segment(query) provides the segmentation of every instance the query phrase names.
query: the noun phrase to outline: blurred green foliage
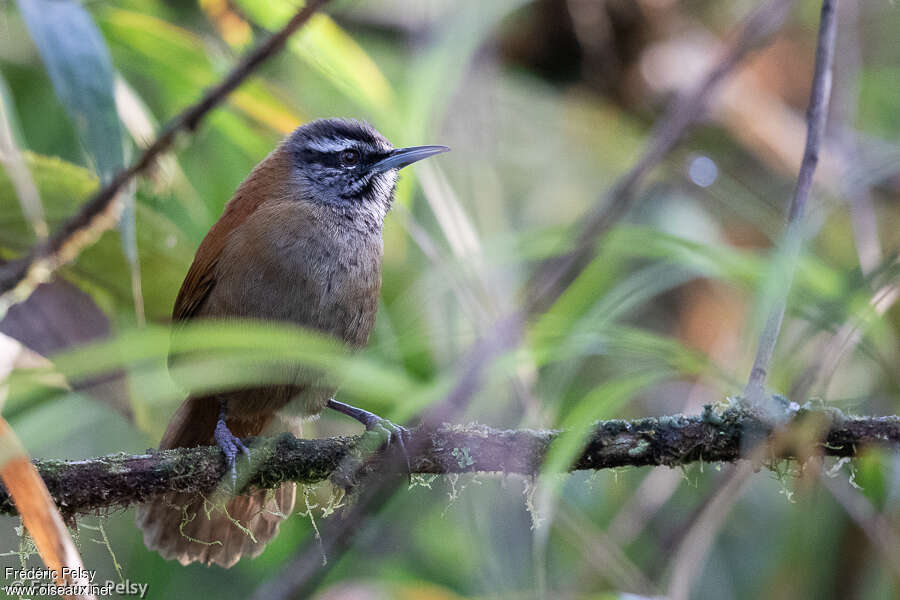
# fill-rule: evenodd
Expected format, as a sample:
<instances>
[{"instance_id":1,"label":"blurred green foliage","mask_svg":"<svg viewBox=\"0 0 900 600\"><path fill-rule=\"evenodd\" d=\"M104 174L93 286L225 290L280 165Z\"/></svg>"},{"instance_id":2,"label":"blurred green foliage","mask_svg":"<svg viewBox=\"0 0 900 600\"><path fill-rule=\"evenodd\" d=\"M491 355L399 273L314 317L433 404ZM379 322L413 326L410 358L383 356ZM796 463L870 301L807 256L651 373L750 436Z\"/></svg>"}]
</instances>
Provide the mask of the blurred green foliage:
<instances>
[{"instance_id":1,"label":"blurred green foliage","mask_svg":"<svg viewBox=\"0 0 900 600\"><path fill-rule=\"evenodd\" d=\"M286 361L324 370L340 387L340 397L400 422L441 398L452 385L458 360L495 319L516 309L535 263L568 249L582 217L638 155L657 113L656 98L628 104L592 89L588 72L575 85L552 82L504 55L503 43L552 3L517 0L419 3L401 0L385 3L345 2L314 18L280 55L240 87L135 188L134 230L137 265L129 265L121 231L108 231L59 274L89 294L113 324L113 338L62 351L44 366L12 372L4 411L32 455L77 458L155 446L168 416L188 390L210 390L283 377ZM530 324L524 345L494 364L464 418L498 426L575 427L595 419L694 412L741 390L770 291L782 281L781 214L793 182L714 120L700 126L648 179L636 210L598 243L596 256L553 306ZM539 484L494 475L436 479L399 494L326 580L333 598L613 598L661 580L687 526L723 477L718 466L696 465L677 471L647 469L541 477ZM385 231L384 284L376 328L367 349L357 356L311 332L259 324L197 325L177 338L186 355L168 372L171 306L197 246L240 181L295 125L328 115L368 119L396 145L443 143L454 151L403 176ZM897 11L887 5L863 10L857 26L864 35L856 127L890 151L854 166L845 176L873 184L883 259L876 271L862 275L846 198L832 187L817 191L808 248L800 259L770 383L787 393L845 323L860 322L862 340L833 373L825 373L812 393L849 411L897 413L897 310L881 315L869 304L877 287L896 284L896 184L881 178L896 166L898 88ZM94 20L111 58L117 85L96 68L83 71L76 81L119 104L117 115L102 101L88 105L123 132L127 156L136 157L160 127L222 77L245 50L293 15L293 4L248 0L183 3L150 0L79 4L58 0L59 5ZM756 474L724 525L693 591L697 598L806 597L886 598L898 591L883 561L832 497L791 470ZM61 44L42 45L14 3L0 4L0 94L14 139L37 186L51 230L76 211L105 175L97 147L98 127L72 116L72 91L63 93L51 72ZM104 578L116 578L111 549L128 579L150 583L150 598L177 597L199 588L224 597L245 597L313 535L309 520L294 515L262 556L225 571L167 563L144 548L130 512L101 517L110 543L96 543L97 531L81 531L84 561ZM841 484L852 478L869 501L897 524L900 504L900 462L895 454L874 452L833 472ZM0 169L0 248L7 259L35 243L8 172ZM55 374L75 382L116 368L126 372L133 423L86 393L61 388ZM734 12L702 2L685 7L689 18L721 33L736 20ZM804 2L791 26L811 53L818 3ZM699 155L714 159L719 175L708 188L693 184L688 165ZM356 432L355 425L331 415L307 426L309 436ZM18 548L13 519L2 521L0 551ZM574 436L551 456L551 464L563 464L580 449ZM139 272L145 327L136 316L134 274ZM308 491L317 519L330 491ZM121 134L108 132L101 138L111 150Z\"/></svg>"}]
</instances>

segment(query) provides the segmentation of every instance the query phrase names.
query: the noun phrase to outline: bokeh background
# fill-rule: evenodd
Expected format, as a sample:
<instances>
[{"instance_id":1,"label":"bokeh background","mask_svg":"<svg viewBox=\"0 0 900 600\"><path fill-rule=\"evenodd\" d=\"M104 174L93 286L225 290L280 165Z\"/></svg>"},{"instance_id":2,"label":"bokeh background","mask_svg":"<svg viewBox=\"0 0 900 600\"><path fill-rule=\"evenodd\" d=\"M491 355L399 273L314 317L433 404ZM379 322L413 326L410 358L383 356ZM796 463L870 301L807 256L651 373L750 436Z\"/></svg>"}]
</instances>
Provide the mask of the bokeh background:
<instances>
[{"instance_id":1,"label":"bokeh background","mask_svg":"<svg viewBox=\"0 0 900 600\"><path fill-rule=\"evenodd\" d=\"M354 0L333 3L305 29L131 189L123 221L1 322L4 371L58 375L36 393L9 391L3 413L33 457L76 459L153 447L182 394L163 368L171 307L195 249L243 177L294 127L316 117L345 116L368 120L396 145L445 144L454 150L404 172L385 230L384 282L376 329L342 398L400 422L445 391L465 351L496 319L521 305L524 285L540 260L569 248L582 218L639 156L666 104L712 66L756 1L652 0ZM801 0L770 44L747 59L717 91L704 118L642 183L635 207L600 243L593 262L479 390L463 419L504 428L585 425L593 419L692 413L742 391L771 295L785 279L778 246L802 151L820 3ZM414 478L333 565L318 598L612 598L663 593L682 557L700 551L692 598L890 598L900 593L900 565L873 545L863 529L874 514L894 541L900 516L900 461L895 453L873 451L851 462L825 462L825 470L845 502L794 463L771 461L752 476L711 536L709 554L684 541L733 466L711 464L526 478L492 475ZM0 247L7 259L29 248L41 231L41 218L28 218L9 157L20 151L51 231L109 175L138 155L161 127L222 77L246 51L294 14L294 3L255 0L72 2L100 35L53 38L60 30L38 22L52 0L0 2L0 95L4 146L0 176ZM800 259L770 380L773 389L801 403L810 399L857 414L898 413L897 264L900 230L900 10L893 2L840 0L835 77L827 139L811 200L807 247ZM326 485L304 490L295 513L263 555L226 570L173 564L146 550L130 509L79 518L77 538L85 563L103 578L149 582L149 597L246 597L312 537L332 494ZM115 102L63 93L50 79L47 52L101 52L108 48ZM21 541L15 517L0 518L0 566L40 565ZM307 427L309 437L358 433L357 424L327 414ZM103 84L105 74L87 66L73 78Z\"/></svg>"}]
</instances>

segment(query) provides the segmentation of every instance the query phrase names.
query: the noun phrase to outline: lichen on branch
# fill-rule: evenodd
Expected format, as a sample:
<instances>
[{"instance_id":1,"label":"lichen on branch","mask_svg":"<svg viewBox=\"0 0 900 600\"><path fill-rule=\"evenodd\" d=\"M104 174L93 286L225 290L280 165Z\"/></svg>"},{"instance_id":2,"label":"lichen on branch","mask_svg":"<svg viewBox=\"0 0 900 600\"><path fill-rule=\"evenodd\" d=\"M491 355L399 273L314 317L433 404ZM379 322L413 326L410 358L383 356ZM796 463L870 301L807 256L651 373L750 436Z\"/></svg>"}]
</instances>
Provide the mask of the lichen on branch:
<instances>
[{"instance_id":1,"label":"lichen on branch","mask_svg":"<svg viewBox=\"0 0 900 600\"><path fill-rule=\"evenodd\" d=\"M851 417L830 409L805 409L793 412L789 421L779 429L744 409L732 407L720 412L708 407L699 415L678 415L631 420L609 420L597 422L586 436L586 444L568 468L574 470L663 465L672 467L697 462L731 462L747 455L761 443L771 443L774 434L799 430L804 434L779 436L780 442L772 445L772 457L789 458L817 453L828 456L853 457L865 447L876 445L900 449L900 417ZM171 491L211 493L222 479L226 466L221 452L215 445L129 455L122 453L80 461L44 460L34 461L61 512L69 517L142 503L153 496ZM413 430L411 447L419 449L410 459L411 472L425 474L484 472L530 475L538 474L552 445L566 436L584 434L546 430L500 430L482 425L444 426L434 431ZM271 489L288 480L311 484L328 478L357 448L363 436L304 440L285 433L277 438L248 438L254 468L246 484ZM17 514L6 490L0 487L0 513ZM392 461L398 476L406 473L405 461Z\"/></svg>"}]
</instances>

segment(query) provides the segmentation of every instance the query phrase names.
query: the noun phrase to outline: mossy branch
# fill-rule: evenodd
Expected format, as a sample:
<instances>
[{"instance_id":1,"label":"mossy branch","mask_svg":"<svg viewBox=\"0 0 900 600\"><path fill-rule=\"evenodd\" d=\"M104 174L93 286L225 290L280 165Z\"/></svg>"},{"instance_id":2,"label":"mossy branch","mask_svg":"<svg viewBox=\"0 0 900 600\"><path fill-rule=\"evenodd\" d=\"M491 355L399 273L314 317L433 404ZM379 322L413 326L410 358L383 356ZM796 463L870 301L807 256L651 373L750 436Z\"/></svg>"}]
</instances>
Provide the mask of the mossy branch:
<instances>
[{"instance_id":1,"label":"mossy branch","mask_svg":"<svg viewBox=\"0 0 900 600\"><path fill-rule=\"evenodd\" d=\"M597 422L582 453L572 462L571 470L657 465L675 466L700 461L711 462L736 461L759 443L772 440L773 428L744 410L730 408L721 413L708 409L698 416L679 415L630 421L614 420ZM216 446L150 452L143 455L118 454L78 461L35 460L37 466L62 513L69 516L132 505L169 491L210 493L221 480L225 470L222 453ZM552 443L575 432L520 430L499 430L480 425L446 427L433 431L414 431L413 447L423 449L409 459L414 473L437 474L472 472L498 472L530 475L538 473ZM286 434L276 438L248 438L256 469L247 484L270 489L287 479L310 484L328 478L357 447L362 436L302 440ZM790 438L805 440L803 447L798 443L779 443L775 456L788 458L817 451L830 456L855 456L862 447L878 445L900 448L900 417L846 417L837 411L815 409L796 412L790 423L795 429L812 422L814 434ZM5 489L0 486L0 513L17 513Z\"/></svg>"}]
</instances>

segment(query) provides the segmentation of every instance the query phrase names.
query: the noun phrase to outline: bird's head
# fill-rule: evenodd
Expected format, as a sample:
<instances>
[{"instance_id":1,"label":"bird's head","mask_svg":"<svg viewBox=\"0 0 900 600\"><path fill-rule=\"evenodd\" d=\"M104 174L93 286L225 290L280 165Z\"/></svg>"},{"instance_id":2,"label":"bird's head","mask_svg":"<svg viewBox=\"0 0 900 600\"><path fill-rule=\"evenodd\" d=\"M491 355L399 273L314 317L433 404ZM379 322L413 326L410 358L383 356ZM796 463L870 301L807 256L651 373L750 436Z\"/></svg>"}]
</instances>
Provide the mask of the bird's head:
<instances>
[{"instance_id":1,"label":"bird's head","mask_svg":"<svg viewBox=\"0 0 900 600\"><path fill-rule=\"evenodd\" d=\"M287 140L287 147L292 159L292 174L306 200L334 208L346 214L365 213L380 215L382 219L391 205L399 169L422 159L449 150L446 146L421 146L395 149L379 132L367 123L345 119L324 119L311 122L296 129Z\"/></svg>"}]
</instances>

